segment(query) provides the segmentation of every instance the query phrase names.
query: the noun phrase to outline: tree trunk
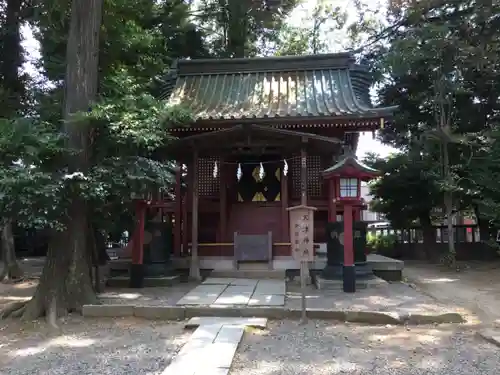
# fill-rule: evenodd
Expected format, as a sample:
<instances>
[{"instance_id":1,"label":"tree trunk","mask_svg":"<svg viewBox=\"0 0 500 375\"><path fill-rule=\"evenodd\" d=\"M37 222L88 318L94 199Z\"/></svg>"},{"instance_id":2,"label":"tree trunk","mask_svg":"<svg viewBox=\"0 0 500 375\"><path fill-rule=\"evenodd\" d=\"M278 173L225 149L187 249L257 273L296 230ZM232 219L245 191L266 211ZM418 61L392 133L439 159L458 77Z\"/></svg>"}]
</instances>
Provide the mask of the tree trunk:
<instances>
[{"instance_id":1,"label":"tree trunk","mask_svg":"<svg viewBox=\"0 0 500 375\"><path fill-rule=\"evenodd\" d=\"M448 252L445 258L445 262L451 267L454 267L456 263L456 253L453 229L453 198L451 190L446 190L444 193L444 203L446 212L447 224ZM443 142L443 162L444 178L447 185L447 189L451 188L450 187L452 182L451 178L449 161L448 142Z\"/></svg>"},{"instance_id":2,"label":"tree trunk","mask_svg":"<svg viewBox=\"0 0 500 375\"><path fill-rule=\"evenodd\" d=\"M423 236L423 250L426 259L430 261L434 258L436 245L436 229L432 225L432 223L429 214L422 214L419 218L420 223L422 228Z\"/></svg>"},{"instance_id":3,"label":"tree trunk","mask_svg":"<svg viewBox=\"0 0 500 375\"><path fill-rule=\"evenodd\" d=\"M22 65L22 52L20 28L21 24L21 0L8 0L6 5L5 14L5 22L2 28L2 33L0 41L3 46L4 51L0 65L0 85L5 91L6 95L3 99L2 107L0 110L0 117L11 118L18 115L22 106L22 100L24 92L24 85L19 76L19 70ZM6 279L15 279L22 278L23 272L16 259L15 248L12 230L12 222L9 220L2 229L2 258L4 266L0 274L0 281Z\"/></svg>"},{"instance_id":4,"label":"tree trunk","mask_svg":"<svg viewBox=\"0 0 500 375\"><path fill-rule=\"evenodd\" d=\"M22 105L22 100L24 89L23 82L19 79L19 75L18 71L22 64L22 53L20 29L21 21L21 0L8 0L6 5L5 14L5 25L2 27L3 35L1 36L3 47L2 51L6 51L2 57L3 63L0 63L0 80L3 80L2 85L7 94L5 98L6 102L2 103L2 109L0 109L0 118L2 113L8 118L17 113L20 109Z\"/></svg>"},{"instance_id":5,"label":"tree trunk","mask_svg":"<svg viewBox=\"0 0 500 375\"><path fill-rule=\"evenodd\" d=\"M479 239L482 244L486 243L490 240L491 236L491 232L490 228L489 221L483 217L481 217L480 211L478 206L474 204L474 211L476 219L476 222L479 228ZM496 239L496 234L495 237Z\"/></svg>"},{"instance_id":6,"label":"tree trunk","mask_svg":"<svg viewBox=\"0 0 500 375\"><path fill-rule=\"evenodd\" d=\"M246 57L245 49L249 31L248 28L248 6L251 6L240 0L230 0L226 5L222 5L222 9L226 11L228 24L227 33L227 56L233 58L242 58Z\"/></svg>"},{"instance_id":7,"label":"tree trunk","mask_svg":"<svg viewBox=\"0 0 500 375\"><path fill-rule=\"evenodd\" d=\"M37 289L34 296L27 305L10 312L15 316L23 315L23 318L32 320L45 314L54 326L56 317L72 311L81 311L83 305L97 303L97 298L92 286L87 241L88 226L87 217L87 203L76 190L71 197L69 207L66 213L66 229L53 235L50 243L45 266ZM99 32L102 14L102 0L72 0L70 28L67 45L64 109L64 130L68 138L67 146L77 152L68 161L69 172L86 174L89 166L89 124L74 116L77 112L87 112L96 97L98 81ZM3 316L8 315L9 311L5 311Z\"/></svg>"},{"instance_id":8,"label":"tree trunk","mask_svg":"<svg viewBox=\"0 0 500 375\"><path fill-rule=\"evenodd\" d=\"M8 280L12 280L19 279L23 277L23 271L19 265L16 256L15 252L14 239L12 229L12 224L9 220L4 226L2 230L2 241L1 239L2 253L3 269L0 274L0 281Z\"/></svg>"},{"instance_id":9,"label":"tree trunk","mask_svg":"<svg viewBox=\"0 0 500 375\"><path fill-rule=\"evenodd\" d=\"M39 285L32 300L27 305L23 315L25 320L32 320L45 315L54 324L56 317L65 315L69 312L81 312L82 306L86 304L97 304L97 298L93 288L89 268L89 258L86 246L87 231L82 229L87 227L87 220L85 210L85 201L78 199L74 199L68 215L73 219L68 223L65 231L54 234L49 245L46 264L43 270Z\"/></svg>"}]
</instances>

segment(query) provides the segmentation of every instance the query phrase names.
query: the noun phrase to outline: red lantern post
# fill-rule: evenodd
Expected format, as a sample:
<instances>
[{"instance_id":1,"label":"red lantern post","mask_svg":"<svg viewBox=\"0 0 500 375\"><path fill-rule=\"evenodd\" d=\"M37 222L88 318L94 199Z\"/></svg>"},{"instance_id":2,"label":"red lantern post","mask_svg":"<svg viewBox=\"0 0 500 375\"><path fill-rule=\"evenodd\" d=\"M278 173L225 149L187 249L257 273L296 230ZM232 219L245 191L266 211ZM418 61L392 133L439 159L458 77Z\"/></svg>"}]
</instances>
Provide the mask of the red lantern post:
<instances>
[{"instance_id":1,"label":"red lantern post","mask_svg":"<svg viewBox=\"0 0 500 375\"><path fill-rule=\"evenodd\" d=\"M355 292L356 288L356 272L354 252L354 242L353 227L354 219L359 220L361 211L364 207L364 201L361 197L361 182L370 180L378 175L378 171L369 167L357 160L353 154L347 152L342 160L323 172L323 176L331 187L329 190L329 222L335 221L337 207L343 208L344 215L343 224L343 234L339 235L338 239L343 248L343 257L342 270L343 288L344 292ZM332 265L333 261L331 251L327 252L327 268Z\"/></svg>"}]
</instances>

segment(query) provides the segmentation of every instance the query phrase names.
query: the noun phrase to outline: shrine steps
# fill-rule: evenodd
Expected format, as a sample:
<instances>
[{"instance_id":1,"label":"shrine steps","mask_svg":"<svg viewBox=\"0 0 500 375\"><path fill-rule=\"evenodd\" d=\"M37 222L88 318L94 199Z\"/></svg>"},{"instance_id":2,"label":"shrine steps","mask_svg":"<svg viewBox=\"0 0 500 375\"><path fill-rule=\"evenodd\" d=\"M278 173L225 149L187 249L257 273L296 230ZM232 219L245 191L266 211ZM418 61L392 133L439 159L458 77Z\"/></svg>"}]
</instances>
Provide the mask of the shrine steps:
<instances>
[{"instance_id":1,"label":"shrine steps","mask_svg":"<svg viewBox=\"0 0 500 375\"><path fill-rule=\"evenodd\" d=\"M239 270L214 270L210 272L210 277L225 278L232 278L239 279L237 278L254 279L285 279L286 274L286 270L275 270L259 271L255 270L251 271Z\"/></svg>"},{"instance_id":2,"label":"shrine steps","mask_svg":"<svg viewBox=\"0 0 500 375\"><path fill-rule=\"evenodd\" d=\"M286 274L286 270L281 270L269 269L268 264L252 263L238 263L238 269L222 270L212 270L210 273L210 277L227 278L231 278L260 279L285 279Z\"/></svg>"}]
</instances>

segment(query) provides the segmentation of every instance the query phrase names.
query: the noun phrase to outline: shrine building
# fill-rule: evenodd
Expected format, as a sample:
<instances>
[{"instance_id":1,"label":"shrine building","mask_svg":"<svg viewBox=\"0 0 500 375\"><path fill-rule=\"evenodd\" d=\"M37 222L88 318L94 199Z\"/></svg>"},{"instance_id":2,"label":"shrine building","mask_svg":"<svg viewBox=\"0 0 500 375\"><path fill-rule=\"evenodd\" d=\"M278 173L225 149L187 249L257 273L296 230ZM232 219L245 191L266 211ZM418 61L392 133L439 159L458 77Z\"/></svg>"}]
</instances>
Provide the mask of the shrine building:
<instances>
[{"instance_id":1,"label":"shrine building","mask_svg":"<svg viewBox=\"0 0 500 375\"><path fill-rule=\"evenodd\" d=\"M175 200L160 206L173 216L172 257L175 267L189 268L193 260L200 269L229 270L244 269L248 264L273 270L298 269L299 265L291 256L289 207L305 204L315 208L314 223L311 234L315 249L325 248L328 222L342 221L343 209L332 197L339 193L350 197L359 196L360 182L355 178L335 180L325 178L325 174L346 163L364 167L354 156L360 133L376 131L390 123L395 108L373 108L369 92L372 80L367 68L357 64L350 53L317 55L235 59L179 60L168 76L168 89L164 97L168 104L185 106L194 116L193 123L171 130L176 139L168 149L168 158L178 162ZM360 221L362 206L353 208L353 221ZM134 236L141 242L143 236Z\"/></svg>"}]
</instances>

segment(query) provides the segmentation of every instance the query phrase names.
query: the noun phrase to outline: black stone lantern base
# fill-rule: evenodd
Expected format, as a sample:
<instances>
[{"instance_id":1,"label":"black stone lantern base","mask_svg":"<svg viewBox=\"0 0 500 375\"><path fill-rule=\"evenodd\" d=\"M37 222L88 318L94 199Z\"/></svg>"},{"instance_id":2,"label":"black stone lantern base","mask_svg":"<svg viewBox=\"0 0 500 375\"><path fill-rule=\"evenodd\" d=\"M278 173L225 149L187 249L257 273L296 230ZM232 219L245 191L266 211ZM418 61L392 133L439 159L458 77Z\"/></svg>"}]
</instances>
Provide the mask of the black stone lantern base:
<instances>
[{"instance_id":1,"label":"black stone lantern base","mask_svg":"<svg viewBox=\"0 0 500 375\"><path fill-rule=\"evenodd\" d=\"M342 280L344 271L344 265L339 263L340 264L328 265L323 269L321 273L321 277L327 280ZM367 262L363 262L354 264L354 274L357 280L367 280L375 277L374 276L373 273Z\"/></svg>"},{"instance_id":2,"label":"black stone lantern base","mask_svg":"<svg viewBox=\"0 0 500 375\"><path fill-rule=\"evenodd\" d=\"M145 264L144 267L144 273L146 277L161 277L172 276L175 274L175 270L171 261L168 262L160 263L153 263Z\"/></svg>"},{"instance_id":3,"label":"black stone lantern base","mask_svg":"<svg viewBox=\"0 0 500 375\"><path fill-rule=\"evenodd\" d=\"M145 278L144 269L144 265L142 264L131 264L130 271L130 279L129 283L130 288L142 288L144 284L144 276Z\"/></svg>"}]
</instances>

